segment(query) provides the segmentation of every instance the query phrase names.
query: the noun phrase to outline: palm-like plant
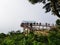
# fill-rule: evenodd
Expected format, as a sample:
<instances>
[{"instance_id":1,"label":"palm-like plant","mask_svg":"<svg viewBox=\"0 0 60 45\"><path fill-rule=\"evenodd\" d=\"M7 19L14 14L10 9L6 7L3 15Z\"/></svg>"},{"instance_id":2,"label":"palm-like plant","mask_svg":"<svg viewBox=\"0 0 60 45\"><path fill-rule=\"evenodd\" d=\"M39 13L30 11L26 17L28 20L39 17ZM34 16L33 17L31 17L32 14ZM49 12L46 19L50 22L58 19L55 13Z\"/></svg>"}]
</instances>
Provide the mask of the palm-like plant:
<instances>
[{"instance_id":1,"label":"palm-like plant","mask_svg":"<svg viewBox=\"0 0 60 45\"><path fill-rule=\"evenodd\" d=\"M28 0L33 4L42 2L42 3L46 5L42 8L45 8L46 9L46 13L52 11L53 14L60 18L60 13L59 15L60 9L60 0ZM48 2L48 3L47 4L47 2Z\"/></svg>"}]
</instances>

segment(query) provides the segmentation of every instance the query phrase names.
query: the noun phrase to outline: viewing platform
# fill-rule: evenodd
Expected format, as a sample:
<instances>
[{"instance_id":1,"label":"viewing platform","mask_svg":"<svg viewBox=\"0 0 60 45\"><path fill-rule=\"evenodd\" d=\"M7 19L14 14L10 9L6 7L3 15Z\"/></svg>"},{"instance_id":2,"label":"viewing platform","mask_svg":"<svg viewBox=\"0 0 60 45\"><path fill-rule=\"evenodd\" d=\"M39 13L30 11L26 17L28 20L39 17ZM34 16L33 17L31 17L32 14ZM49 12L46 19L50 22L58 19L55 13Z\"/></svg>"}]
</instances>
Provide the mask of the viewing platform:
<instances>
[{"instance_id":1,"label":"viewing platform","mask_svg":"<svg viewBox=\"0 0 60 45\"><path fill-rule=\"evenodd\" d=\"M24 30L28 30L33 31L31 30L35 31L44 30L49 30L54 27L54 24L50 25L52 24L46 23L45 24L41 23L31 22L23 22L22 21L21 26L23 29Z\"/></svg>"}]
</instances>

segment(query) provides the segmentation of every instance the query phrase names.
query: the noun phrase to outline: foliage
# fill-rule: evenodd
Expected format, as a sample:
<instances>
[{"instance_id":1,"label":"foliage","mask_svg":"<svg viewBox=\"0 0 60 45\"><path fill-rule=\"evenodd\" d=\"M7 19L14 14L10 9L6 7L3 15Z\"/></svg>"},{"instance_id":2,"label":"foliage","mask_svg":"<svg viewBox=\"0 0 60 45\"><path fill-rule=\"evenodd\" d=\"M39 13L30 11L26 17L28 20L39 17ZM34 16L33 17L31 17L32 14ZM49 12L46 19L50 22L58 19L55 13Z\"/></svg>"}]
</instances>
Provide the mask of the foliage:
<instances>
[{"instance_id":1,"label":"foliage","mask_svg":"<svg viewBox=\"0 0 60 45\"><path fill-rule=\"evenodd\" d=\"M56 25L59 30L60 28L60 19L57 19L56 21Z\"/></svg>"},{"instance_id":2,"label":"foliage","mask_svg":"<svg viewBox=\"0 0 60 45\"><path fill-rule=\"evenodd\" d=\"M44 35L46 36L41 35L37 35L32 32L31 32L25 36L25 34L18 31L14 32L14 31L9 32L8 34L0 33L0 45L60 45L60 32L56 29L51 29L49 32L48 36Z\"/></svg>"},{"instance_id":3,"label":"foliage","mask_svg":"<svg viewBox=\"0 0 60 45\"><path fill-rule=\"evenodd\" d=\"M56 21L56 25L60 25L60 19L57 19Z\"/></svg>"},{"instance_id":4,"label":"foliage","mask_svg":"<svg viewBox=\"0 0 60 45\"><path fill-rule=\"evenodd\" d=\"M60 13L59 15L60 9L60 0L29 0L29 2L31 2L33 4L40 3L41 2L46 6L42 7L46 9L46 13L52 11L53 14L60 18Z\"/></svg>"}]
</instances>

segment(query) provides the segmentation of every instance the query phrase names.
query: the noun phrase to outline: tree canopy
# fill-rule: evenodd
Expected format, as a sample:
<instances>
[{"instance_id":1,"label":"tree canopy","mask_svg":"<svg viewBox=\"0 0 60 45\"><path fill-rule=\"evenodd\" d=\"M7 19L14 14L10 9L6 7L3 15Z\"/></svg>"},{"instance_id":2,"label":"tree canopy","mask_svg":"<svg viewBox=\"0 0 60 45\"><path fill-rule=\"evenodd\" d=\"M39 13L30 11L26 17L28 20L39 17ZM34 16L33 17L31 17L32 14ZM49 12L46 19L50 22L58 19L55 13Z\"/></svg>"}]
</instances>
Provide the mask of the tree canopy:
<instances>
[{"instance_id":1,"label":"tree canopy","mask_svg":"<svg viewBox=\"0 0 60 45\"><path fill-rule=\"evenodd\" d=\"M60 25L60 19L57 19L56 22L57 25Z\"/></svg>"},{"instance_id":2,"label":"tree canopy","mask_svg":"<svg viewBox=\"0 0 60 45\"><path fill-rule=\"evenodd\" d=\"M45 9L46 9L46 13L51 11L52 13L53 14L60 18L60 13L59 15L60 11L60 0L29 0L29 3L30 1L33 5L34 4L42 2L45 6L42 7Z\"/></svg>"},{"instance_id":3,"label":"tree canopy","mask_svg":"<svg viewBox=\"0 0 60 45\"><path fill-rule=\"evenodd\" d=\"M26 36L24 35L26 34L21 33L18 31L16 32L12 31L9 33L8 34L0 33L0 45L60 45L60 31L56 30L55 32L55 28L53 31L53 28L50 32L49 30L49 34L47 36L45 35L40 35L42 34L38 35L37 33L37 35L32 32L30 33ZM19 32L19 33L18 34L18 32Z\"/></svg>"}]
</instances>

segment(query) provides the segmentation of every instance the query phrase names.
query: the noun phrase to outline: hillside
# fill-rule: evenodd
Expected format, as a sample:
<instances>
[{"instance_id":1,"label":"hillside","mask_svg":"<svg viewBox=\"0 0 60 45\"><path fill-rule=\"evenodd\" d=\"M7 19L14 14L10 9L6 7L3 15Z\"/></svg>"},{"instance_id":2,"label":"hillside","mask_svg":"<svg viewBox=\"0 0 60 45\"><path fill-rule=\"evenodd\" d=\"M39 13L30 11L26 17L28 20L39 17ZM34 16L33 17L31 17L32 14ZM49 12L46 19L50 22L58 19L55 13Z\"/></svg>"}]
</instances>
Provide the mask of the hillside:
<instances>
[{"instance_id":1,"label":"hillside","mask_svg":"<svg viewBox=\"0 0 60 45\"><path fill-rule=\"evenodd\" d=\"M27 30L28 32L27 33L25 32L15 31L17 32L13 31L9 32L8 34L0 33L0 45L60 45L60 20L57 20L56 22L56 26L55 27L50 29L51 30L33 30L35 31L31 30L29 30L31 31Z\"/></svg>"},{"instance_id":2,"label":"hillside","mask_svg":"<svg viewBox=\"0 0 60 45\"><path fill-rule=\"evenodd\" d=\"M0 45L60 45L60 31L58 29L55 29L55 28L50 30L50 31L48 31L48 35L45 35L47 31L40 31L39 33L41 34L35 34L33 32L31 32L26 35L24 33L21 33L20 31L16 31L16 32L12 31L7 34L4 34L4 33L0 33ZM45 32L45 33L44 32ZM43 35L44 34L44 35Z\"/></svg>"}]
</instances>

